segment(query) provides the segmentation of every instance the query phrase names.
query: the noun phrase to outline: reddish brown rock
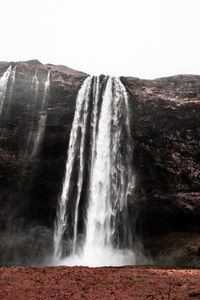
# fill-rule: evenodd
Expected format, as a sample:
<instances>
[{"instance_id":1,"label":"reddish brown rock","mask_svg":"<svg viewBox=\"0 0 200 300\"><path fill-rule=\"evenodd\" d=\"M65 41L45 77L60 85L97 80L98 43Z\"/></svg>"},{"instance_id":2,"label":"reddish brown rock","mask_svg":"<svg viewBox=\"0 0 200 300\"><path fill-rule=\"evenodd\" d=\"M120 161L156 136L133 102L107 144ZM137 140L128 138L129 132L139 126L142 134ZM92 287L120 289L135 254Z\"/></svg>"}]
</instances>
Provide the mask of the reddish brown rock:
<instances>
[{"instance_id":1,"label":"reddish brown rock","mask_svg":"<svg viewBox=\"0 0 200 300\"><path fill-rule=\"evenodd\" d=\"M192 253L194 254L192 259L187 254L187 238L181 247L177 242L180 236L180 232L186 232L189 237L191 233L199 232L200 226L200 130L199 126L200 106L200 76L190 75L181 75L152 80L141 80L137 78L121 78L129 92L132 117L132 133L135 144L134 155L134 161L136 169L136 203L138 232L142 233L143 238L147 241L149 236L149 241L145 245L146 253L150 252L154 257L158 256L161 258L163 253L162 235L170 236L170 233L176 233L177 240L175 239L171 240L175 248L183 250L184 256L180 250L175 259L172 253L168 251L169 246L166 239L165 246L165 263L174 263L199 265L198 259L192 251L192 244L196 244L198 240L197 236L193 238L190 247ZM157 253L154 246L156 239ZM167 253L169 260L166 260ZM154 241L150 238L154 236Z\"/></svg>"},{"instance_id":2,"label":"reddish brown rock","mask_svg":"<svg viewBox=\"0 0 200 300\"><path fill-rule=\"evenodd\" d=\"M189 229L194 224L190 224L189 220L199 225L200 207L200 129L198 125L200 112L200 76L186 75L182 75L152 80L142 80L135 78L121 78L130 94L130 98L132 117L132 133L135 144L135 160L137 183L137 195L141 202L145 202L145 213L147 222L146 227L146 231L161 231L163 226L169 227L162 230L172 230L171 227L182 226ZM184 219L179 221L179 217Z\"/></svg>"},{"instance_id":3,"label":"reddish brown rock","mask_svg":"<svg viewBox=\"0 0 200 300\"><path fill-rule=\"evenodd\" d=\"M44 268L18 267L11 268L0 268L0 296L1 300L26 299L34 300L39 299L63 299L86 299L90 300L103 299L119 300L130 299L156 299L160 300L169 299L199 299L200 295L199 281L200 281L200 270L174 269L167 268L163 269L146 267L98 268L74 267L48 267Z\"/></svg>"}]
</instances>

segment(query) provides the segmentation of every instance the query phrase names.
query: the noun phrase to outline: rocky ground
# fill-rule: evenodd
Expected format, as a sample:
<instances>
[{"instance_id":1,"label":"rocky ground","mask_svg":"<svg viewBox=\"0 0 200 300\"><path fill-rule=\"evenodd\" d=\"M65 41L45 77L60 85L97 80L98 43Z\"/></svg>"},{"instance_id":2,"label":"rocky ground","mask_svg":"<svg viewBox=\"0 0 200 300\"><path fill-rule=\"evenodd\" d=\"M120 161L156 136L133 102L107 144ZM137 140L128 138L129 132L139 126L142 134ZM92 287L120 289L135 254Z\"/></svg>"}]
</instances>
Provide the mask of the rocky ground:
<instances>
[{"instance_id":1,"label":"rocky ground","mask_svg":"<svg viewBox=\"0 0 200 300\"><path fill-rule=\"evenodd\" d=\"M117 300L132 299L160 299L158 300L177 299L183 300L190 299L200 299L200 289L199 285L200 279L200 270L194 269L174 269L153 267L137 267L127 266L125 267L90 268L84 267L8 267L0 268L0 299L15 300L57 299L88 299L92 300L101 299Z\"/></svg>"}]
</instances>

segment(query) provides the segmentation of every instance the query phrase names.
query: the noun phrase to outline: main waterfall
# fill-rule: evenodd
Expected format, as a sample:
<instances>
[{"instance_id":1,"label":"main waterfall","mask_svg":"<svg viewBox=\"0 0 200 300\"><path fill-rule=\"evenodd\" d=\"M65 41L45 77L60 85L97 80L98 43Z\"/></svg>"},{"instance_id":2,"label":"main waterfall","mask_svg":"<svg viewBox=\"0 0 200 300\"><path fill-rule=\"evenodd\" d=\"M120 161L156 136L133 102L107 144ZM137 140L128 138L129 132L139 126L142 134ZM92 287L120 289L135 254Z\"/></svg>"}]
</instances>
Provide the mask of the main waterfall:
<instances>
[{"instance_id":1,"label":"main waterfall","mask_svg":"<svg viewBox=\"0 0 200 300\"><path fill-rule=\"evenodd\" d=\"M132 221L129 208L133 200L134 178L132 156L133 147L130 129L130 122L128 98L125 88L118 77L87 77L80 90L77 99L75 114L70 137L66 170L62 193L58 205L54 235L54 253L53 264L98 266L134 264L135 260L133 250Z\"/></svg>"}]
</instances>

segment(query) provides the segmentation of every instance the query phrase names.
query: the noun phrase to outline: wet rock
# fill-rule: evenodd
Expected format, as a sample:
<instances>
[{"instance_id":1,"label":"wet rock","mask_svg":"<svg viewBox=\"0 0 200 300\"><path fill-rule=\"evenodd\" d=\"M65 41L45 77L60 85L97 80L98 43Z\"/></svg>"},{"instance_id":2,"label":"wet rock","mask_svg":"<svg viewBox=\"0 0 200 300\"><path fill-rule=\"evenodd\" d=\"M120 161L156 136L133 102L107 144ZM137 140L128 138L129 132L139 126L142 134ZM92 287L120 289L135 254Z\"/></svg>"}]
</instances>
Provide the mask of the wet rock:
<instances>
[{"instance_id":1,"label":"wet rock","mask_svg":"<svg viewBox=\"0 0 200 300\"><path fill-rule=\"evenodd\" d=\"M138 219L142 219L143 233L153 235L163 232L167 232L174 231L178 229L191 231L200 226L200 148L200 130L198 125L198 121L200 113L200 76L190 75L180 75L166 78L151 80L141 80L137 78L121 78L129 93L132 116L132 135L135 143L134 156L134 162L136 170L136 196L138 215Z\"/></svg>"},{"instance_id":2,"label":"wet rock","mask_svg":"<svg viewBox=\"0 0 200 300\"><path fill-rule=\"evenodd\" d=\"M88 75L63 66L45 65L36 60L24 62L12 63L12 67L16 66L16 80L11 97L8 84L7 96L10 100L9 105L5 104L0 120L0 201L1 208L0 217L0 229L2 234L20 227L23 233L25 227L34 228L38 226L46 228L52 232L55 216L57 201L62 189L69 138L75 107L76 96L83 81ZM152 80L141 80L137 78L127 77L121 78L129 94L131 114L131 129L134 142L133 154L136 177L135 197L132 201L132 212L136 233L149 241L156 236L158 242L160 235L172 232L198 232L200 228L200 132L199 124L200 106L200 76L188 75L181 75ZM51 71L51 80L48 101L46 126L43 140L37 156L31 159L23 155L29 132L36 131L41 113L39 100L34 109L33 96L30 85L37 68L41 84L45 79L49 70ZM10 64L3 61L0 65L0 77ZM38 99L42 98L42 92L40 87ZM151 251L151 244L147 240L146 244ZM48 242L48 249L52 246ZM30 117L32 111L36 112Z\"/></svg>"},{"instance_id":3,"label":"wet rock","mask_svg":"<svg viewBox=\"0 0 200 300\"><path fill-rule=\"evenodd\" d=\"M23 224L32 222L51 227L53 226L53 220L55 216L55 208L57 203L57 199L62 188L62 182L65 170L65 165L70 132L75 106L75 99L81 84L88 75L63 66L43 65L38 60L33 60L25 62L12 63L12 67L16 66L16 78L11 99L10 105L4 105L0 121L0 188L1 192L0 197L0 201L2 218L0 218L0 228L4 228L8 226L8 220L13 219L21 219ZM40 111L43 85L49 71L51 72L50 79L50 86L48 98L47 116L45 132L40 149L36 156L33 158L25 156L25 149L29 133L31 131L36 133L41 113ZM36 107L33 101L34 96L31 88L32 80L36 70L40 83ZM4 62L0 64L0 77L11 63ZM8 84L6 97L8 98L10 87Z\"/></svg>"}]
</instances>

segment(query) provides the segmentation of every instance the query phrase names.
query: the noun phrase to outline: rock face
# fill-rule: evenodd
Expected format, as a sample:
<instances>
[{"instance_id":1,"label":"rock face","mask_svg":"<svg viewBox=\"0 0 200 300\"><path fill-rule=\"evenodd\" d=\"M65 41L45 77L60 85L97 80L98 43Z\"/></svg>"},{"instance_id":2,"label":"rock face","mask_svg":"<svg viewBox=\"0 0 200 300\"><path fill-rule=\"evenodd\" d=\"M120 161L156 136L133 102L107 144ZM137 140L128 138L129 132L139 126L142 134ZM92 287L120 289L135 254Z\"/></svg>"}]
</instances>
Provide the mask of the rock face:
<instances>
[{"instance_id":1,"label":"rock face","mask_svg":"<svg viewBox=\"0 0 200 300\"><path fill-rule=\"evenodd\" d=\"M200 266L198 252L197 254L199 239L198 235L200 228L200 129L199 125L200 105L200 76L186 75L181 75L153 80L142 80L135 78L121 78L129 92L132 115L132 132L135 145L134 153L136 173L136 189L135 193L137 217L137 232L142 235L146 254L150 254L156 263L189 265L190 266Z\"/></svg>"},{"instance_id":2,"label":"rock face","mask_svg":"<svg viewBox=\"0 0 200 300\"><path fill-rule=\"evenodd\" d=\"M27 62L11 63L4 62L0 63L0 77L10 65L16 68L15 83L11 92L11 84L9 80L6 92L9 99L9 105L4 105L0 119L0 203L1 207L0 218L0 263L40 263L38 257L42 258L47 253L46 249L51 249L52 237L52 230L58 198L62 188L69 138L75 107L75 99L81 84L88 75L63 66L43 65L37 60ZM199 125L200 107L200 76L186 75L182 75L152 80L141 80L137 78L125 77L121 78L130 96L132 135L135 147L133 152L136 176L135 196L133 200L133 209L136 213L136 231L143 240L151 255L151 239L166 234L173 232L200 232L200 129ZM42 89L49 70L50 72L50 86L48 96L47 115L44 135L38 153L33 157L26 155L26 146L29 132L37 132L39 121L42 113L39 100L33 102L34 95L31 86L36 69L41 83L38 90L38 99L42 98ZM156 253L155 246L153 250Z\"/></svg>"},{"instance_id":3,"label":"rock face","mask_svg":"<svg viewBox=\"0 0 200 300\"><path fill-rule=\"evenodd\" d=\"M198 123L200 112L200 76L184 75L170 77L153 80L141 80L134 78L121 78L130 94L130 101L132 108L132 133L135 144L135 148L134 152L137 182L136 192L139 209L137 214L141 215L143 231L146 234L159 234L163 232L169 232L177 230L193 230L197 226L199 229L200 205L200 129Z\"/></svg>"},{"instance_id":4,"label":"rock face","mask_svg":"<svg viewBox=\"0 0 200 300\"><path fill-rule=\"evenodd\" d=\"M87 74L73 70L63 66L43 65L39 62L35 60L26 62L12 63L12 70L16 65L16 76L13 91L10 97L9 93L11 89L10 82L8 82L6 98L11 97L10 106L4 105L0 119L0 203L1 208L0 217L0 228L2 232L0 246L1 261L6 262L11 262L16 261L20 263L24 263L31 260L31 257L21 261L22 248L24 248L24 258L29 253L34 252L34 258L43 254L38 252L38 248L45 251L46 243L50 247L52 239L52 228L56 210L57 200L62 188L62 183L65 171L65 167L69 137L75 108L75 100L79 89ZM49 70L50 72L50 84L48 96L47 116L44 136L36 157L26 156L26 146L30 131L36 134L41 114L41 101L44 83ZM40 82L36 104L33 101L34 96L31 86L36 70ZM0 63L0 76L2 75L11 63ZM13 248L16 248L16 253L13 254ZM15 239L16 234L20 237ZM4 239L4 232L7 233ZM29 238L34 235L36 238ZM7 249L5 254L4 247ZM40 246L34 243L41 244Z\"/></svg>"}]
</instances>

